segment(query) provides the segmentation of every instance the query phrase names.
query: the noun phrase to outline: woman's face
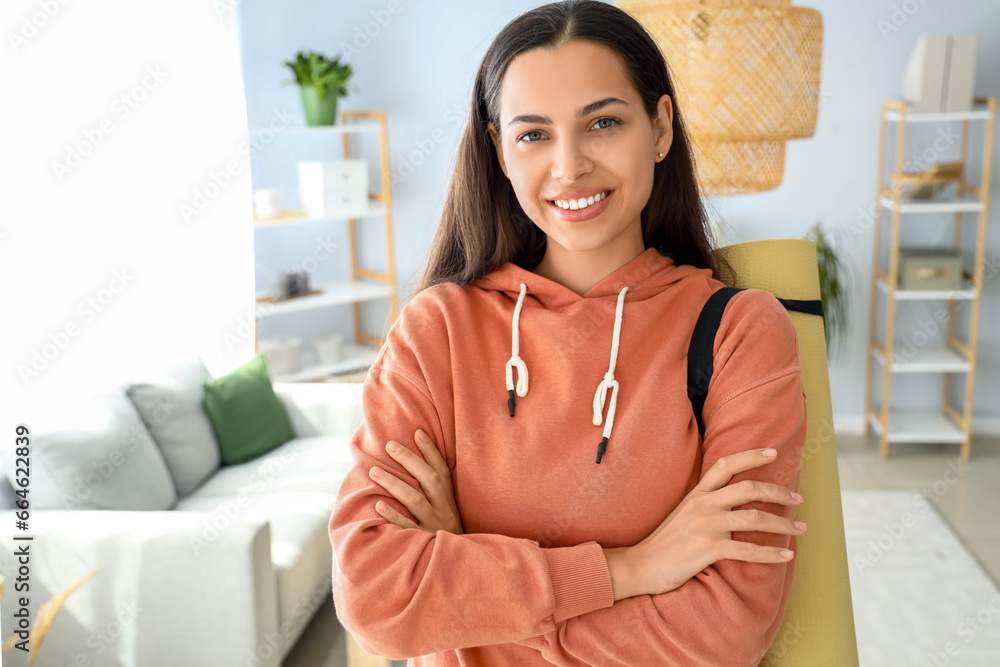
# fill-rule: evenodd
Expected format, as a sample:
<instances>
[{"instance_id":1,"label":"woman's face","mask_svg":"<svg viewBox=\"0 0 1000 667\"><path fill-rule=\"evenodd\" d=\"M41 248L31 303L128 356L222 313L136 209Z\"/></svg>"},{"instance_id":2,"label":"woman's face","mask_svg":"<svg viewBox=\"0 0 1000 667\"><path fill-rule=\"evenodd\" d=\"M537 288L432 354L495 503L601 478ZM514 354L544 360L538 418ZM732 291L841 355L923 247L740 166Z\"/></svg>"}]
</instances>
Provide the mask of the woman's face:
<instances>
[{"instance_id":1,"label":"woman's face","mask_svg":"<svg viewBox=\"0 0 1000 667\"><path fill-rule=\"evenodd\" d=\"M552 50L538 47L512 59L501 85L500 134L491 122L487 128L499 154L502 171L506 174L526 215L547 234L549 240L573 251L593 250L638 237L641 249L640 213L650 197L655 163L668 153L672 139L672 101L667 94L659 99L657 120L651 122L626 74L624 64L613 50L592 41L574 41ZM581 196L596 203L577 210ZM612 192L604 201L594 201L594 194ZM572 202L569 211L552 201Z\"/></svg>"}]
</instances>

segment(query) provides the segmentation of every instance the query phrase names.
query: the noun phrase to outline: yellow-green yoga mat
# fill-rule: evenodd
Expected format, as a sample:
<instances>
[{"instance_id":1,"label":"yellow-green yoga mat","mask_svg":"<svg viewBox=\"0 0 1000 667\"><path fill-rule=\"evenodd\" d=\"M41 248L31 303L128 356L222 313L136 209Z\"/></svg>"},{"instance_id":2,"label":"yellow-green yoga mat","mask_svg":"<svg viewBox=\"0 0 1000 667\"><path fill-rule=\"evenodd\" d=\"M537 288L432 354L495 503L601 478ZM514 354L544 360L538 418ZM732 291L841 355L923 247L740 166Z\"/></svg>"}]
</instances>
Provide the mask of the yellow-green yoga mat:
<instances>
[{"instance_id":1,"label":"yellow-green yoga mat","mask_svg":"<svg viewBox=\"0 0 1000 667\"><path fill-rule=\"evenodd\" d=\"M805 503L796 510L796 518L809 524L809 532L799 537L792 588L780 631L760 665L764 667L851 667L859 664L853 614L834 433L825 336L822 318L817 315L788 311L797 331L800 362L807 409L807 432L799 484ZM809 240L791 239L772 239L735 244L719 248L717 252L729 262L737 277L720 272L716 278L730 287L764 289L781 299L820 300L820 290L815 243Z\"/></svg>"}]
</instances>

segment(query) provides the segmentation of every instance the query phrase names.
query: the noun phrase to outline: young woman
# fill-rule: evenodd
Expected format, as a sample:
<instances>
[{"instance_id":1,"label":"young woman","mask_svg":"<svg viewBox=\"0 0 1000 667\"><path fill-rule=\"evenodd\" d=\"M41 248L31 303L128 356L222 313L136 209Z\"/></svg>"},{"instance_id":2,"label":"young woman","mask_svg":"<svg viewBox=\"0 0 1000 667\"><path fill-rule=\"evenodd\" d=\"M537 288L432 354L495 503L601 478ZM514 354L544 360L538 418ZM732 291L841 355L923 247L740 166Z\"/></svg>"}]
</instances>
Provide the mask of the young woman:
<instances>
[{"instance_id":1,"label":"young woman","mask_svg":"<svg viewBox=\"0 0 1000 667\"><path fill-rule=\"evenodd\" d=\"M661 51L638 22L609 3L576 0L545 5L516 18L499 33L482 61L449 195L419 291L401 312L363 386L364 423L352 437L353 467L344 480L329 526L334 555L334 599L339 619L365 650L418 665L757 665L778 632L792 580L796 539L806 529L792 522L807 420L794 326L781 304L767 290L743 290L726 307L714 348L714 370L704 408L705 434L701 439L686 391L686 353L695 322L706 299L721 286L681 116Z\"/></svg>"}]
</instances>

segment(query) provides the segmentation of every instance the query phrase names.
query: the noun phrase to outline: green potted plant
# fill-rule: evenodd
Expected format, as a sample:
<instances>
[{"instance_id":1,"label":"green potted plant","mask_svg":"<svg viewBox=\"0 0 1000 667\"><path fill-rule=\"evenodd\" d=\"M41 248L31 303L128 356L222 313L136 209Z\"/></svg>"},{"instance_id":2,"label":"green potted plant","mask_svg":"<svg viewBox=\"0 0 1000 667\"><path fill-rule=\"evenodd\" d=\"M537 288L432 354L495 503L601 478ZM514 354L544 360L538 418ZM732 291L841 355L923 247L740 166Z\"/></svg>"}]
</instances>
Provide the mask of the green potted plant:
<instances>
[{"instance_id":1,"label":"green potted plant","mask_svg":"<svg viewBox=\"0 0 1000 667\"><path fill-rule=\"evenodd\" d=\"M847 290L845 284L847 272L843 262L821 228L821 223L817 222L805 237L816 244L817 257L824 325L828 357L831 353L832 347L836 344L838 351L842 351L846 329Z\"/></svg>"},{"instance_id":2,"label":"green potted plant","mask_svg":"<svg viewBox=\"0 0 1000 667\"><path fill-rule=\"evenodd\" d=\"M297 83L300 87L304 111L308 126L336 125L338 98L348 94L346 84L354 72L348 63L341 63L338 56L331 60L319 53L311 51L307 52L299 51L294 61L284 61L293 72L296 80L284 83Z\"/></svg>"}]
</instances>

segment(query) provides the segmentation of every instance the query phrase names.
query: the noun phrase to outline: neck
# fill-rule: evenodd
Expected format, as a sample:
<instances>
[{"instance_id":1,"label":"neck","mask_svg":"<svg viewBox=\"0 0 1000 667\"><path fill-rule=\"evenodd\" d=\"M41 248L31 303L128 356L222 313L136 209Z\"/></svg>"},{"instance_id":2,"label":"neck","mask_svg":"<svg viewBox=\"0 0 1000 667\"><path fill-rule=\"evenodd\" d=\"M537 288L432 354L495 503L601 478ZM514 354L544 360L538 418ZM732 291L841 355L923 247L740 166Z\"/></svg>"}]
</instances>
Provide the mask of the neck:
<instances>
[{"instance_id":1,"label":"neck","mask_svg":"<svg viewBox=\"0 0 1000 667\"><path fill-rule=\"evenodd\" d=\"M548 238L545 256L531 272L563 285L581 297L609 275L637 257L645 250L640 234L638 238L622 238L620 242L589 250L570 250Z\"/></svg>"}]
</instances>

